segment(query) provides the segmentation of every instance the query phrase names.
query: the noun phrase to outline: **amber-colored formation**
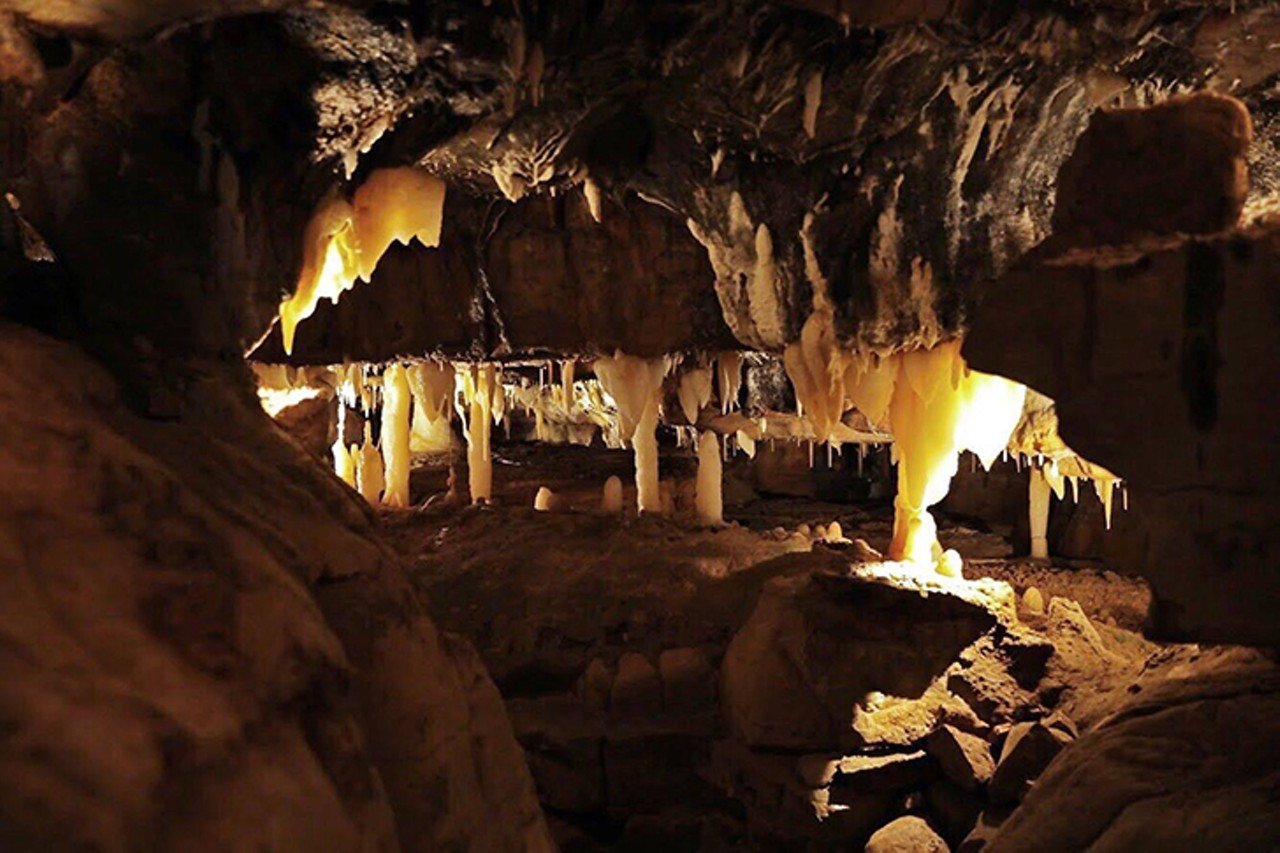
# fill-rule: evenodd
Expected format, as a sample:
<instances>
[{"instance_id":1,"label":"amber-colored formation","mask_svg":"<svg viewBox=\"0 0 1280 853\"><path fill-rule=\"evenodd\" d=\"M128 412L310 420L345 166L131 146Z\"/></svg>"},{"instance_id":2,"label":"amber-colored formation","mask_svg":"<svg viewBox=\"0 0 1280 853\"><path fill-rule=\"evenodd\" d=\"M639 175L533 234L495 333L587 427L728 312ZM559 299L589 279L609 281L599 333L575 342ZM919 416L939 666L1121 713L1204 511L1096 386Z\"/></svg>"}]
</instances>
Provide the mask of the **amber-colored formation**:
<instances>
[{"instance_id":1,"label":"amber-colored formation","mask_svg":"<svg viewBox=\"0 0 1280 853\"><path fill-rule=\"evenodd\" d=\"M662 381L668 367L664 359L643 359L619 353L612 357L596 359L595 372L605 390L616 402L618 413L618 433L621 440L631 442L635 457L638 508L640 512L661 513L662 505L659 483L658 452L655 432L658 422Z\"/></svg>"},{"instance_id":2,"label":"amber-colored formation","mask_svg":"<svg viewBox=\"0 0 1280 853\"><path fill-rule=\"evenodd\" d=\"M279 314L285 352L291 354L297 325L312 315L322 297L335 302L360 279L367 280L392 241L406 243L416 238L425 246L433 247L439 244L445 194L445 183L420 169L405 167L374 171L355 193L353 203L336 193L327 198L314 213L304 233L302 266L294 293L281 302Z\"/></svg>"}]
</instances>

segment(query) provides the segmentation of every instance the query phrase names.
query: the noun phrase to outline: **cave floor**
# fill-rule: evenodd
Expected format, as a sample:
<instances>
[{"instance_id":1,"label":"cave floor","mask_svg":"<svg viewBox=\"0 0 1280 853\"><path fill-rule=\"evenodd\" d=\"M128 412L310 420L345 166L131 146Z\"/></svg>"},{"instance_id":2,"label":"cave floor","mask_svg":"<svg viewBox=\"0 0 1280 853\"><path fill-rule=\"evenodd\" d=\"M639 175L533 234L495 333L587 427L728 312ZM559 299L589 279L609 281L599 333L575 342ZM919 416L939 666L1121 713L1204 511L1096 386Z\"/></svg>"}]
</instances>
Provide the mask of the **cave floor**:
<instances>
[{"instance_id":1,"label":"cave floor","mask_svg":"<svg viewBox=\"0 0 1280 853\"><path fill-rule=\"evenodd\" d=\"M1062 712L1085 731L1147 686L1177 673L1182 678L1215 660L1261 666L1254 652L1152 644L1139 634L1150 595L1145 583L1104 569L1035 564L1015 555L1008 539L976 522L939 516L940 541L966 558L965 580L928 588L895 578L885 582L911 592L904 601L869 613L840 605L835 618L787 602L780 618L762 602L790 595L814 575L845 577L887 545L892 518L889 502L834 503L802 497L759 495L735 482L735 464L726 467L726 525L711 528L680 519L694 473L693 459L675 451L661 461L676 493L677 518L635 517L630 453L591 448L511 444L495 447L494 504L477 508L445 499L448 465L420 459L411 479L415 509L382 512L382 530L442 626L472 641L508 706L558 841L567 849L785 849L855 845L895 814L924 814L953 845L962 840L978 811L1007 813L968 791L961 806L923 796L942 779L935 767L919 776L843 790L839 781L796 783L794 770L774 771L818 756L913 755L942 722L976 734L996 751L1014 726ZM906 688L891 679L873 694L888 694L882 720L864 725L854 743L812 737L787 709L809 693L825 697L849 675L825 671L811 638L862 635L850 653L861 667L909 668L920 654L942 655L921 681ZM775 743L734 722L742 703L726 691L725 668L755 624L770 618L764 648L800 646L800 682L768 684L755 692L787 732ZM979 602L993 628L964 635L957 654L932 638L962 632L953 609L963 599ZM631 508L617 517L598 512L601 486L608 475L620 476ZM544 485L569 504L562 512L535 512L533 496ZM749 658L737 668L769 681L772 663ZM832 521L839 521L844 541L824 541ZM1034 585L1045 607L1030 607L1023 595ZM939 628L913 633L918 622Z\"/></svg>"}]
</instances>

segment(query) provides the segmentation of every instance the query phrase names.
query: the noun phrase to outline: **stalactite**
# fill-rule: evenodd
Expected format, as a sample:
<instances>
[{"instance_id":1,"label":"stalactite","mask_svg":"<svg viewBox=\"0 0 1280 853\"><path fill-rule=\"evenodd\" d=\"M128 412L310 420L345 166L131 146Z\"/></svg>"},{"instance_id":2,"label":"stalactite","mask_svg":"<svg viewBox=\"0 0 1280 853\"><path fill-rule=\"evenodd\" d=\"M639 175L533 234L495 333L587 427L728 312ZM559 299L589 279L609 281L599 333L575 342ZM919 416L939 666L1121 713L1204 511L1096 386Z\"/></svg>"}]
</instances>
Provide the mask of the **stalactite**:
<instances>
[{"instance_id":1,"label":"stalactite","mask_svg":"<svg viewBox=\"0 0 1280 853\"><path fill-rule=\"evenodd\" d=\"M603 388L615 401L618 413L618 433L621 440L631 442L635 459L638 508L640 512L661 512L661 498L659 486L656 428L658 422L662 381L668 367L663 359L646 360L617 352L613 357L598 358L595 363L595 372Z\"/></svg>"},{"instance_id":2,"label":"stalactite","mask_svg":"<svg viewBox=\"0 0 1280 853\"><path fill-rule=\"evenodd\" d=\"M815 138L818 113L820 108L822 95L823 79L822 70L812 72L805 85L802 121L803 127L807 137L811 139Z\"/></svg>"},{"instance_id":3,"label":"stalactite","mask_svg":"<svg viewBox=\"0 0 1280 853\"><path fill-rule=\"evenodd\" d=\"M345 441L346 404L339 399L337 410L336 438L331 448L334 464L335 473L343 482L352 487L356 486L356 461L348 450Z\"/></svg>"},{"instance_id":4,"label":"stalactite","mask_svg":"<svg viewBox=\"0 0 1280 853\"><path fill-rule=\"evenodd\" d=\"M311 316L323 297L335 302L360 279L367 280L393 239L406 243L415 238L430 248L439 244L446 184L439 179L413 166L373 171L356 192L352 204L336 192L320 204L304 231L301 270L293 293L280 303L279 314L283 345L286 353L292 353L296 328L301 321Z\"/></svg>"},{"instance_id":5,"label":"stalactite","mask_svg":"<svg viewBox=\"0 0 1280 853\"><path fill-rule=\"evenodd\" d=\"M710 367L696 367L684 371L681 375L677 395L681 409L689 425L697 425L699 412L710 403L712 391L712 371Z\"/></svg>"},{"instance_id":6,"label":"stalactite","mask_svg":"<svg viewBox=\"0 0 1280 853\"><path fill-rule=\"evenodd\" d=\"M411 394L404 368L398 364L391 364L383 374L383 401L380 439L386 481L383 502L389 507L404 508L409 505L410 440L410 414Z\"/></svg>"},{"instance_id":7,"label":"stalactite","mask_svg":"<svg viewBox=\"0 0 1280 853\"><path fill-rule=\"evenodd\" d=\"M696 479L695 502L696 513L699 520L708 524L718 524L723 522L722 469L719 444L715 433L709 430L703 432L698 442L698 466Z\"/></svg>"},{"instance_id":8,"label":"stalactite","mask_svg":"<svg viewBox=\"0 0 1280 853\"><path fill-rule=\"evenodd\" d=\"M756 454L756 442L745 430L739 430L736 434L736 439L739 446L748 457L754 459Z\"/></svg>"},{"instance_id":9,"label":"stalactite","mask_svg":"<svg viewBox=\"0 0 1280 853\"><path fill-rule=\"evenodd\" d=\"M716 357L716 372L717 386L722 414L727 414L737 407L737 400L741 382L742 357L740 353L734 352L723 352Z\"/></svg>"}]
</instances>

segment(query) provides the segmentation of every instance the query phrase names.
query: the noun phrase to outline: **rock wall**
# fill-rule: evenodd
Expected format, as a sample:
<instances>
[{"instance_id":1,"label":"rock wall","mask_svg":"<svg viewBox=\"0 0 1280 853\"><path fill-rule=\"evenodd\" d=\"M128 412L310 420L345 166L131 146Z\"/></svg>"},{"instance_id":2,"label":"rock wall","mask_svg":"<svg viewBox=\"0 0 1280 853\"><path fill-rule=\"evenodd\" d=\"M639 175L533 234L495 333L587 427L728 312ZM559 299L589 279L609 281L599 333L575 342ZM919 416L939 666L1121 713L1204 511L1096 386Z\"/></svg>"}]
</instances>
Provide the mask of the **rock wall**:
<instances>
[{"instance_id":1,"label":"rock wall","mask_svg":"<svg viewBox=\"0 0 1280 853\"><path fill-rule=\"evenodd\" d=\"M1147 526L1145 548L1138 567L1151 581L1156 598L1152 628L1162 637L1272 644L1278 637L1274 615L1280 603L1272 573L1279 558L1273 524L1280 514L1277 474L1280 470L1280 438L1273 418L1280 401L1273 378L1280 364L1274 329L1280 297L1271 271L1280 253L1280 233L1265 230L1203 239L1169 238L1158 245L1074 252L1029 262L1008 277L983 311L965 348L972 365L1018 379L1056 399L1063 438L1080 453L1128 479L1131 503L1140 510Z\"/></svg>"},{"instance_id":2,"label":"rock wall","mask_svg":"<svg viewBox=\"0 0 1280 853\"><path fill-rule=\"evenodd\" d=\"M469 645L436 629L405 579L397 558L376 538L368 508L272 425L251 395L246 370L220 363L138 358L122 383L70 345L7 324L0 331L0 553L4 564L0 704L0 843L9 848L360 849L551 849L524 761L493 685Z\"/></svg>"},{"instance_id":3,"label":"rock wall","mask_svg":"<svg viewBox=\"0 0 1280 853\"><path fill-rule=\"evenodd\" d=\"M624 202L602 201L601 222L594 221L582 193L575 191L554 197L538 196L495 207L455 193L446 199L444 236L439 250L396 246L383 258L369 284L359 285L337 304L322 302L315 315L300 326L292 358L285 356L277 328L252 356L270 363L338 363L344 360L383 360L406 354L438 353L478 357L624 352L646 358L693 349L728 349L737 346L720 313L711 265L683 222L669 212L633 199Z\"/></svg>"}]
</instances>

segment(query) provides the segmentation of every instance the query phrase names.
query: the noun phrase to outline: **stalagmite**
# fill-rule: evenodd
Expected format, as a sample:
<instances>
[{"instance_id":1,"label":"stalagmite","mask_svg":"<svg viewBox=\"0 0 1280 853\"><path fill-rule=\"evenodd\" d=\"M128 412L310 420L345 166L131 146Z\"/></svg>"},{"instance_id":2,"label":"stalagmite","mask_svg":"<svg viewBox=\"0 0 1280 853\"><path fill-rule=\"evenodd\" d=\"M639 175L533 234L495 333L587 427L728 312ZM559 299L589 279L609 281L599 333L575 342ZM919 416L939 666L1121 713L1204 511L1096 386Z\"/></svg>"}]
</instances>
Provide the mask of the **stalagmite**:
<instances>
[{"instance_id":1,"label":"stalagmite","mask_svg":"<svg viewBox=\"0 0 1280 853\"><path fill-rule=\"evenodd\" d=\"M1029 473L1029 499L1031 554L1032 559L1047 560L1049 557L1047 532L1050 504L1051 487L1042 470L1033 466Z\"/></svg>"},{"instance_id":2,"label":"stalagmite","mask_svg":"<svg viewBox=\"0 0 1280 853\"><path fill-rule=\"evenodd\" d=\"M322 297L335 302L360 279L367 280L392 241L408 242L415 237L426 246L433 247L439 244L445 192L443 181L415 167L374 170L356 192L351 203L336 192L322 202L309 221L303 236L302 266L293 294L281 302L279 312L283 345L286 353L292 353L297 324L313 314Z\"/></svg>"},{"instance_id":3,"label":"stalagmite","mask_svg":"<svg viewBox=\"0 0 1280 853\"><path fill-rule=\"evenodd\" d=\"M663 359L646 360L617 352L613 358L603 357L596 360L595 371L600 383L617 405L619 438L632 444L635 460L638 508L640 512L661 512L662 507L658 472L658 447L655 433L658 421L662 382L667 366Z\"/></svg>"},{"instance_id":4,"label":"stalagmite","mask_svg":"<svg viewBox=\"0 0 1280 853\"><path fill-rule=\"evenodd\" d=\"M1042 593L1038 588L1031 586L1026 589L1023 596L1023 604L1028 611L1035 614L1039 614L1043 613L1045 609L1045 605Z\"/></svg>"},{"instance_id":5,"label":"stalagmite","mask_svg":"<svg viewBox=\"0 0 1280 853\"><path fill-rule=\"evenodd\" d=\"M742 357L740 353L734 352L725 352L719 354L716 359L716 379L722 414L727 414L737 406L737 399L741 383L741 375Z\"/></svg>"},{"instance_id":6,"label":"stalagmite","mask_svg":"<svg viewBox=\"0 0 1280 853\"><path fill-rule=\"evenodd\" d=\"M712 372L710 367L700 367L684 371L680 378L677 396L683 413L689 425L697 425L699 411L710 402L712 390Z\"/></svg>"},{"instance_id":7,"label":"stalagmite","mask_svg":"<svg viewBox=\"0 0 1280 853\"><path fill-rule=\"evenodd\" d=\"M493 387L495 379L495 367L491 364L478 365L468 365L458 371L458 382L467 410L465 421L468 454L469 484L472 503L489 502L492 498L492 470L491 443Z\"/></svg>"},{"instance_id":8,"label":"stalagmite","mask_svg":"<svg viewBox=\"0 0 1280 853\"><path fill-rule=\"evenodd\" d=\"M557 502L555 493L546 486L541 486L536 493L533 506L535 510L545 512L553 510Z\"/></svg>"},{"instance_id":9,"label":"stalagmite","mask_svg":"<svg viewBox=\"0 0 1280 853\"><path fill-rule=\"evenodd\" d=\"M611 476L604 482L601 506L603 513L616 514L621 512L623 508L623 490L621 480L616 476Z\"/></svg>"},{"instance_id":10,"label":"stalagmite","mask_svg":"<svg viewBox=\"0 0 1280 853\"><path fill-rule=\"evenodd\" d=\"M576 366L576 361L570 358L561 362L562 397L561 403L567 413L572 412L575 400L574 389L574 382Z\"/></svg>"},{"instance_id":11,"label":"stalagmite","mask_svg":"<svg viewBox=\"0 0 1280 853\"><path fill-rule=\"evenodd\" d=\"M384 487L383 464L382 458L372 441L369 427L366 423L363 445L359 448L356 460L356 473L357 489L369 504L377 506Z\"/></svg>"},{"instance_id":12,"label":"stalagmite","mask_svg":"<svg viewBox=\"0 0 1280 853\"><path fill-rule=\"evenodd\" d=\"M698 519L703 523L718 524L723 522L722 469L719 447L716 434L709 430L702 433L698 446L698 465L696 483L695 506Z\"/></svg>"},{"instance_id":13,"label":"stalagmite","mask_svg":"<svg viewBox=\"0 0 1280 853\"><path fill-rule=\"evenodd\" d=\"M392 364L383 374L383 402L381 428L381 448L383 457L386 483L383 501L387 506L401 508L409 506L410 442L410 415L411 395L404 368L398 364Z\"/></svg>"}]
</instances>

